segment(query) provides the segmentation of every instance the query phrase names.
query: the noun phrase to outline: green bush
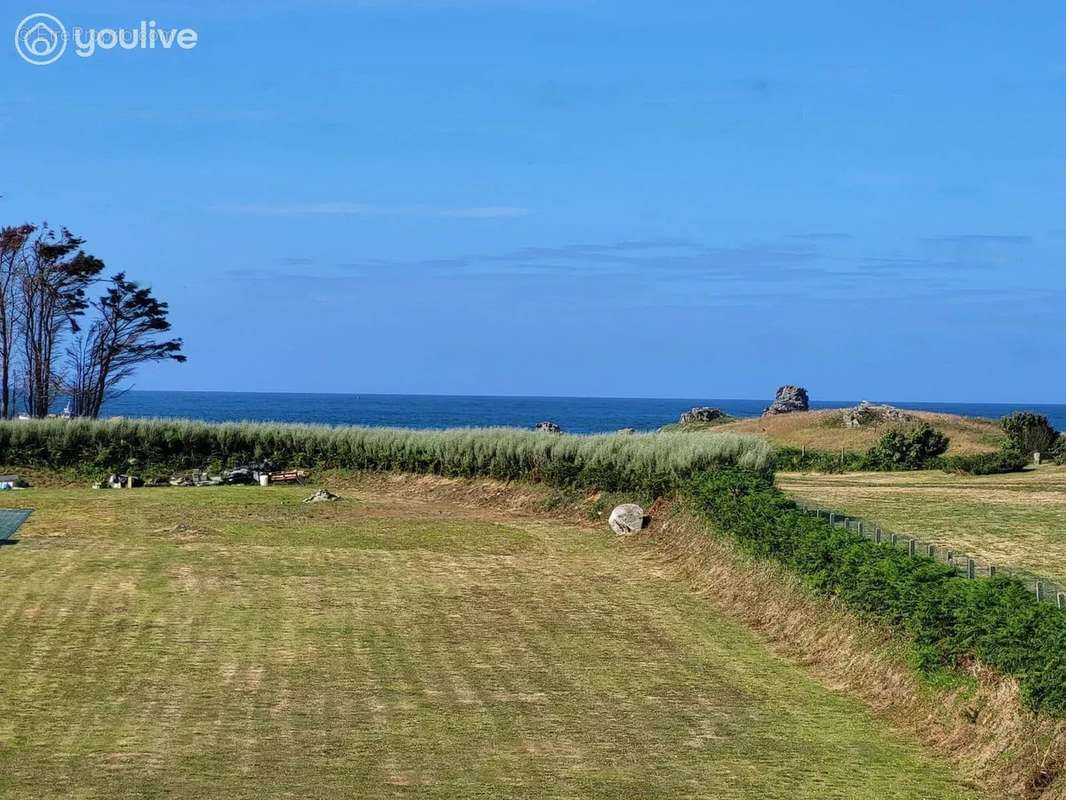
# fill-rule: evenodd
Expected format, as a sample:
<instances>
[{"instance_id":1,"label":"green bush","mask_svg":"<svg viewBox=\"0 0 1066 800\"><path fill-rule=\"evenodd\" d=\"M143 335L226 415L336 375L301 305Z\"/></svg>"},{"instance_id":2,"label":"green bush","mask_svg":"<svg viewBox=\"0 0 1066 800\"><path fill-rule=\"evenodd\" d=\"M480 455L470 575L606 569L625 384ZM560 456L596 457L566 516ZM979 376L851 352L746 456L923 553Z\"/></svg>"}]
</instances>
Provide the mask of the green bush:
<instances>
[{"instance_id":1,"label":"green bush","mask_svg":"<svg viewBox=\"0 0 1066 800\"><path fill-rule=\"evenodd\" d=\"M931 463L947 472L968 475L982 475L1001 474L1021 471L1030 463L1030 458L1019 452L1012 450L1003 450L997 452L943 457Z\"/></svg>"},{"instance_id":2,"label":"green bush","mask_svg":"<svg viewBox=\"0 0 1066 800\"><path fill-rule=\"evenodd\" d=\"M1025 702L1032 708L1056 716L1066 715L1066 615L1051 605L1039 603L1020 581L1010 578L969 580L935 560L911 555L889 544L876 544L857 533L834 526L801 511L774 486L771 479L741 469L725 468L698 476L688 491L697 508L752 553L777 560L800 573L818 591L836 596L853 609L894 626L912 639L920 666L928 670L961 665L974 658L1018 680Z\"/></svg>"},{"instance_id":3,"label":"green bush","mask_svg":"<svg viewBox=\"0 0 1066 800\"><path fill-rule=\"evenodd\" d=\"M269 459L279 467L338 468L377 471L396 471L506 480L523 479L607 490L638 490L651 494L664 494L698 471L719 465L736 465L757 470L768 469L771 448L762 438L738 434L652 434L583 436L557 435L503 428L453 429L438 431L301 425L117 419L104 421L51 419L0 422L0 462L11 465L96 469L102 472L128 469L132 462L141 473L200 468L207 465L230 466Z\"/></svg>"},{"instance_id":4,"label":"green bush","mask_svg":"<svg viewBox=\"0 0 1066 800\"><path fill-rule=\"evenodd\" d=\"M1057 445L1052 451L1051 456L1055 463L1059 465L1066 465L1066 436L1060 435Z\"/></svg>"},{"instance_id":5,"label":"green bush","mask_svg":"<svg viewBox=\"0 0 1066 800\"><path fill-rule=\"evenodd\" d=\"M1009 447L1025 454L1039 453L1049 453L1054 449L1060 435L1051 425L1046 416L1027 411L1013 413L1003 418L1000 423L1002 428L1008 437Z\"/></svg>"},{"instance_id":6,"label":"green bush","mask_svg":"<svg viewBox=\"0 0 1066 800\"><path fill-rule=\"evenodd\" d=\"M896 427L886 432L875 446L867 452L868 468L890 470L915 470L924 468L931 459L941 455L947 450L950 443L950 438L927 423L922 422L916 425Z\"/></svg>"}]
</instances>

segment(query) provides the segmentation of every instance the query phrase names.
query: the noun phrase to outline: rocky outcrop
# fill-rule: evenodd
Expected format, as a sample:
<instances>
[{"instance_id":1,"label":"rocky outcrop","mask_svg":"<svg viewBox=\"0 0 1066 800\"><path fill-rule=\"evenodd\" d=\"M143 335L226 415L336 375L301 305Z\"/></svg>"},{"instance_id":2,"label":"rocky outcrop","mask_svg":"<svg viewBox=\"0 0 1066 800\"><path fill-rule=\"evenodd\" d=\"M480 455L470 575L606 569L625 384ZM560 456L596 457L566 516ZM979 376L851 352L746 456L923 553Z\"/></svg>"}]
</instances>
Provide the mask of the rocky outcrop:
<instances>
[{"instance_id":1,"label":"rocky outcrop","mask_svg":"<svg viewBox=\"0 0 1066 800\"><path fill-rule=\"evenodd\" d=\"M843 426L847 428L877 427L886 424L904 424L912 422L917 418L903 410L887 404L874 404L864 400L858 405L851 408L843 409L842 414Z\"/></svg>"},{"instance_id":2,"label":"rocky outcrop","mask_svg":"<svg viewBox=\"0 0 1066 800\"><path fill-rule=\"evenodd\" d=\"M698 423L708 423L719 419L725 415L721 409L709 407L694 407L681 415L679 419L679 424L684 425Z\"/></svg>"},{"instance_id":3,"label":"rocky outcrop","mask_svg":"<svg viewBox=\"0 0 1066 800\"><path fill-rule=\"evenodd\" d=\"M554 422L550 421L543 421L537 423L533 429L537 432L557 434L563 432L560 426Z\"/></svg>"},{"instance_id":4,"label":"rocky outcrop","mask_svg":"<svg viewBox=\"0 0 1066 800\"><path fill-rule=\"evenodd\" d=\"M795 385L785 385L778 389L773 403L763 411L763 416L770 416L789 413L809 411L809 397L806 389Z\"/></svg>"},{"instance_id":5,"label":"rocky outcrop","mask_svg":"<svg viewBox=\"0 0 1066 800\"><path fill-rule=\"evenodd\" d=\"M628 534L640 531L643 528L646 516L643 508L637 504L627 503L615 507L611 512L608 522L611 529L618 534Z\"/></svg>"}]
</instances>

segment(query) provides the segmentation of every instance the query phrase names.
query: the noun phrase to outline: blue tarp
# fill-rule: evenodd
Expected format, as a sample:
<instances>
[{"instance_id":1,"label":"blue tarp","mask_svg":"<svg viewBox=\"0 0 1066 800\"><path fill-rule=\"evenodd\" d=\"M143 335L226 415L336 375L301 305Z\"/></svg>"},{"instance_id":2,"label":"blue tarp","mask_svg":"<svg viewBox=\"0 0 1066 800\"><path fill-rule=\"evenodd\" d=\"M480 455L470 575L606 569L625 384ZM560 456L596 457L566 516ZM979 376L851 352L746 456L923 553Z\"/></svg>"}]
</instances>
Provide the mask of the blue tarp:
<instances>
[{"instance_id":1,"label":"blue tarp","mask_svg":"<svg viewBox=\"0 0 1066 800\"><path fill-rule=\"evenodd\" d=\"M32 509L0 509L0 542L4 541L11 537L32 513Z\"/></svg>"}]
</instances>

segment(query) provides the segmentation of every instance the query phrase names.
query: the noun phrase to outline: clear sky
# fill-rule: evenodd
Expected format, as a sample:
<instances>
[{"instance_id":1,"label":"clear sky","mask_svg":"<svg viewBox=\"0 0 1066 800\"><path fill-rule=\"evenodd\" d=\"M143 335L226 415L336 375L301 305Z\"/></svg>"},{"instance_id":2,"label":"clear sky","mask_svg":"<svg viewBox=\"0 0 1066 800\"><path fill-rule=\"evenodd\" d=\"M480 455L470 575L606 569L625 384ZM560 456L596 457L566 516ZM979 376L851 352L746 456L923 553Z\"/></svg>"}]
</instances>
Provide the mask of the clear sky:
<instances>
[{"instance_id":1,"label":"clear sky","mask_svg":"<svg viewBox=\"0 0 1066 800\"><path fill-rule=\"evenodd\" d=\"M72 228L109 267L149 283L171 304L175 332L186 339L189 362L142 372L136 388L543 395L766 397L779 383L803 383L816 398L1064 402L1066 329L1066 9L1060 3L805 3L444 0L136 2L5 2L2 8L0 222L47 221ZM13 48L13 32L24 15L51 12L71 29L134 28L143 20L198 32L194 49L72 52L46 67L26 64Z\"/></svg>"}]
</instances>

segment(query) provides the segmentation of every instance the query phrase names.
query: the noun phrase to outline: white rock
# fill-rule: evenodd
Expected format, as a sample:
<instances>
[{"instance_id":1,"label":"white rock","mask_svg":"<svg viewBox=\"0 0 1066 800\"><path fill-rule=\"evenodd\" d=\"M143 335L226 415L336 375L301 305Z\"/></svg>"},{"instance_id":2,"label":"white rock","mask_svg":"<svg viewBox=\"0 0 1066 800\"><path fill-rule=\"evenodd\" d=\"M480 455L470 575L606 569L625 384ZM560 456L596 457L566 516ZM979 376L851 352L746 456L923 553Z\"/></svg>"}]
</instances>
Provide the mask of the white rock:
<instances>
[{"instance_id":1,"label":"white rock","mask_svg":"<svg viewBox=\"0 0 1066 800\"><path fill-rule=\"evenodd\" d=\"M609 519L609 526L616 534L627 534L639 531L643 528L645 512L642 507L636 504L629 503L617 506L611 513Z\"/></svg>"}]
</instances>

